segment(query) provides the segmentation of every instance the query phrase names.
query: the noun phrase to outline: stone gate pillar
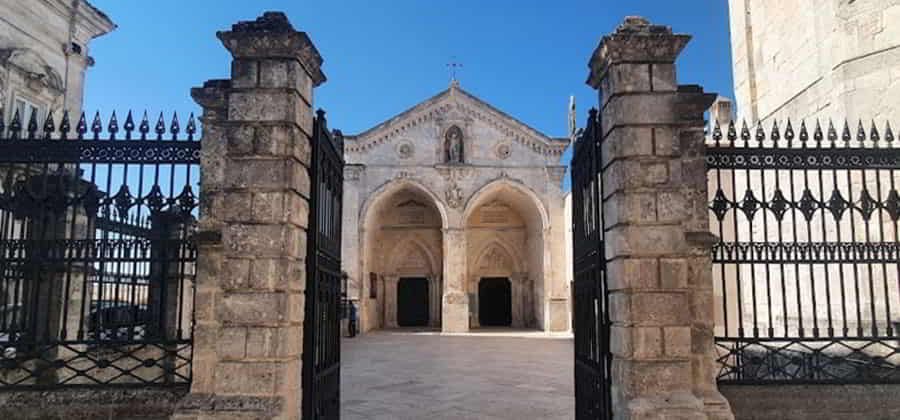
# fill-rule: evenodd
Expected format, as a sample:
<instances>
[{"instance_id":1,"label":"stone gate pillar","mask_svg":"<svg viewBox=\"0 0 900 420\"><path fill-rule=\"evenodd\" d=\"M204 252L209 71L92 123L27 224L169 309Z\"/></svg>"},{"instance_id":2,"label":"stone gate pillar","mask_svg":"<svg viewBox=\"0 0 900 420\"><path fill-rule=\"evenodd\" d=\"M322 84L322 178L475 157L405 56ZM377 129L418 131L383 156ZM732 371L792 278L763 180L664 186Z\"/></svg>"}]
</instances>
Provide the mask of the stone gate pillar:
<instances>
[{"instance_id":1,"label":"stone gate pillar","mask_svg":"<svg viewBox=\"0 0 900 420\"><path fill-rule=\"evenodd\" d=\"M603 138L603 212L605 217L611 327L613 405L616 419L733 419L728 403L717 390L714 382L712 285L709 252L712 243L708 225L707 190L704 154L703 114L715 97L696 86L677 86L674 62L691 37L673 33L669 27L652 25L643 18L628 17L615 33L604 37L590 60L589 84L600 91Z\"/></svg>"},{"instance_id":2,"label":"stone gate pillar","mask_svg":"<svg viewBox=\"0 0 900 420\"><path fill-rule=\"evenodd\" d=\"M211 80L191 94L203 108L204 134L203 138L201 211L195 314L195 328L192 389L174 416L179 419L211 419L256 418L299 419L301 408L301 359L304 310L306 231L308 216L310 141L313 123L312 90L325 80L320 68L322 59L306 34L295 30L282 13L267 13L255 21L238 23L229 31L216 34L233 57L231 80Z\"/></svg>"}]
</instances>

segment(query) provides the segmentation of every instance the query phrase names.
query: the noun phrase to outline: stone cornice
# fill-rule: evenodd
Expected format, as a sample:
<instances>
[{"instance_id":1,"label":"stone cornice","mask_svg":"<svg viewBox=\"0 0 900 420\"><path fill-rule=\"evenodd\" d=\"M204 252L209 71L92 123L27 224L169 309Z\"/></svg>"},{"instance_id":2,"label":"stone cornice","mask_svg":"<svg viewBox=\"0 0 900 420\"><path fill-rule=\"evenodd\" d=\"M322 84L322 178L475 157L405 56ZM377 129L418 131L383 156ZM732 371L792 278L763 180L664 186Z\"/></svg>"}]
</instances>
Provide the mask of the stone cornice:
<instances>
[{"instance_id":1,"label":"stone cornice","mask_svg":"<svg viewBox=\"0 0 900 420\"><path fill-rule=\"evenodd\" d=\"M89 39L81 40L84 42L89 40L106 34L116 29L117 25L104 13L86 0L82 0L78 8L78 18L76 22L89 35ZM71 0L44 0L44 3L48 5L50 9L57 13L59 16L68 21L71 17L73 8Z\"/></svg>"},{"instance_id":2,"label":"stone cornice","mask_svg":"<svg viewBox=\"0 0 900 420\"><path fill-rule=\"evenodd\" d=\"M231 30L217 32L217 36L235 59L273 59L278 58L296 60L300 63L312 79L313 86L319 86L327 79L321 69L323 60L317 49L306 33L295 30L286 16L280 12L266 12L254 21L242 21L232 26Z\"/></svg>"},{"instance_id":3,"label":"stone cornice","mask_svg":"<svg viewBox=\"0 0 900 420\"><path fill-rule=\"evenodd\" d=\"M443 117L455 111L464 117L479 121L502 133L504 137L526 147L536 153L546 156L561 156L569 143L568 139L554 138L549 137L528 126L459 88L453 87L366 131L358 135L344 137L348 140L346 151L350 153L362 153L374 147L391 142L404 136L405 132L417 126Z\"/></svg>"},{"instance_id":4,"label":"stone cornice","mask_svg":"<svg viewBox=\"0 0 900 420\"><path fill-rule=\"evenodd\" d=\"M587 84L596 89L600 89L600 82L605 76L611 66L620 63L673 63L692 37L685 34L675 34L669 26L651 24L646 18L635 16L628 16L614 34L604 36L593 53L588 64L590 71Z\"/></svg>"}]
</instances>

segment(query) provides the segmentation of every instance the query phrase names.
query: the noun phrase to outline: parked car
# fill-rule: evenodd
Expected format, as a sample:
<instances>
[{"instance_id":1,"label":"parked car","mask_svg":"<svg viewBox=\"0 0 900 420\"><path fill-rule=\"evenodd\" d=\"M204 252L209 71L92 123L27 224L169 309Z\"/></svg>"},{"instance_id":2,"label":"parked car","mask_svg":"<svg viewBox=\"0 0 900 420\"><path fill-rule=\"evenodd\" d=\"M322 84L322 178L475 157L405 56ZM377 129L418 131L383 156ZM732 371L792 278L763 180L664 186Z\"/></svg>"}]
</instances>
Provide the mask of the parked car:
<instances>
[{"instance_id":1,"label":"parked car","mask_svg":"<svg viewBox=\"0 0 900 420\"><path fill-rule=\"evenodd\" d=\"M88 322L88 329L90 337L96 340L107 341L134 339L141 339L145 337L146 329L150 314L146 305L117 301L98 301L92 302Z\"/></svg>"}]
</instances>

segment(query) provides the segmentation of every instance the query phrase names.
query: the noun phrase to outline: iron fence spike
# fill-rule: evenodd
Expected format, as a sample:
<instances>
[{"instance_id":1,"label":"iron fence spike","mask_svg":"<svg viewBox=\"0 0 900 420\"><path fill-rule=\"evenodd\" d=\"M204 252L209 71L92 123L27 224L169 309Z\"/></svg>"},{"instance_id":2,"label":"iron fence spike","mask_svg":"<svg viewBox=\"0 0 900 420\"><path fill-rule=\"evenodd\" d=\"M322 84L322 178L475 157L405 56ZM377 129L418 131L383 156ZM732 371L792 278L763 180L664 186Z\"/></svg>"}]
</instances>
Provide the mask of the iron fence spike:
<instances>
[{"instance_id":1,"label":"iron fence spike","mask_svg":"<svg viewBox=\"0 0 900 420\"><path fill-rule=\"evenodd\" d=\"M880 140L880 134L876 125L875 121L873 119L872 124L870 131L870 135L869 137L877 146L877 144Z\"/></svg>"},{"instance_id":2,"label":"iron fence spike","mask_svg":"<svg viewBox=\"0 0 900 420\"><path fill-rule=\"evenodd\" d=\"M44 133L46 139L50 139L52 137L52 133L56 130L55 124L53 120L53 112L49 111L44 123L43 128Z\"/></svg>"},{"instance_id":3,"label":"iron fence spike","mask_svg":"<svg viewBox=\"0 0 900 420\"><path fill-rule=\"evenodd\" d=\"M71 129L69 110L64 110L62 119L59 130L61 135L61 139L66 139Z\"/></svg>"},{"instance_id":4,"label":"iron fence spike","mask_svg":"<svg viewBox=\"0 0 900 420\"><path fill-rule=\"evenodd\" d=\"M31 112L27 126L28 139L33 139L38 129L37 115L37 111L36 109Z\"/></svg>"},{"instance_id":5,"label":"iron fence spike","mask_svg":"<svg viewBox=\"0 0 900 420\"><path fill-rule=\"evenodd\" d=\"M170 132L172 135L172 140L177 140L177 135L179 134L180 130L180 125L179 123L177 111L173 113L173 116L170 127Z\"/></svg>"},{"instance_id":6,"label":"iron fence spike","mask_svg":"<svg viewBox=\"0 0 900 420\"><path fill-rule=\"evenodd\" d=\"M87 132L86 114L82 110L79 120L78 124L76 126L76 131L78 135L78 139L81 140Z\"/></svg>"},{"instance_id":7,"label":"iron fence spike","mask_svg":"<svg viewBox=\"0 0 900 420\"><path fill-rule=\"evenodd\" d=\"M734 143L737 138L737 132L736 130L734 121L731 121L728 127L727 138L731 144L735 144Z\"/></svg>"},{"instance_id":8,"label":"iron fence spike","mask_svg":"<svg viewBox=\"0 0 900 420\"><path fill-rule=\"evenodd\" d=\"M788 142L789 145L793 139L794 139L795 135L790 118L788 118L787 121L784 136Z\"/></svg>"},{"instance_id":9,"label":"iron fence spike","mask_svg":"<svg viewBox=\"0 0 900 420\"><path fill-rule=\"evenodd\" d=\"M157 135L157 140L162 140L162 136L165 134L166 130L165 122L164 120L164 116L162 112L160 112L159 117L157 123L155 127L155 131Z\"/></svg>"},{"instance_id":10,"label":"iron fence spike","mask_svg":"<svg viewBox=\"0 0 900 420\"><path fill-rule=\"evenodd\" d=\"M828 135L827 133L827 135L832 144L836 143L838 136L837 132L833 123L833 120L829 119Z\"/></svg>"},{"instance_id":11,"label":"iron fence spike","mask_svg":"<svg viewBox=\"0 0 900 420\"><path fill-rule=\"evenodd\" d=\"M131 110L129 110L124 124L124 128L127 140L131 140L131 135L135 127L133 118L133 114Z\"/></svg>"},{"instance_id":12,"label":"iron fence spike","mask_svg":"<svg viewBox=\"0 0 900 420\"><path fill-rule=\"evenodd\" d=\"M116 111L113 111L110 119L108 123L107 130L110 136L110 139L114 140L117 133L119 129L117 118Z\"/></svg>"}]
</instances>

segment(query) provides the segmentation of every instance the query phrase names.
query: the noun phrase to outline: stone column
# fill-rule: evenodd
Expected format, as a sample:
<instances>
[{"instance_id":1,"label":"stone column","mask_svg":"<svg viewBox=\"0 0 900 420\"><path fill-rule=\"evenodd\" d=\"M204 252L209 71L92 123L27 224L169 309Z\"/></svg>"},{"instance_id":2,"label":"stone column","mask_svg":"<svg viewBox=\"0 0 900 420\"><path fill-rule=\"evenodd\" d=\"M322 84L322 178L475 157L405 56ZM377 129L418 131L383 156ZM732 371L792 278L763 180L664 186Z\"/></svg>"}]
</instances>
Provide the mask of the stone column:
<instances>
[{"instance_id":1,"label":"stone column","mask_svg":"<svg viewBox=\"0 0 900 420\"><path fill-rule=\"evenodd\" d=\"M441 292L439 276L434 275L430 275L425 279L428 283L428 287L429 319L428 326L434 328L438 327L440 324L439 318L440 314L440 302Z\"/></svg>"},{"instance_id":2,"label":"stone column","mask_svg":"<svg viewBox=\"0 0 900 420\"><path fill-rule=\"evenodd\" d=\"M383 298L385 310L385 323L384 328L396 328L399 326L398 321L398 290L399 276L395 275L385 275L385 289Z\"/></svg>"},{"instance_id":3,"label":"stone column","mask_svg":"<svg viewBox=\"0 0 900 420\"><path fill-rule=\"evenodd\" d=\"M467 332L469 328L469 306L466 283L468 271L466 261L466 236L463 228L449 228L443 230L444 260L442 311L442 331L450 333Z\"/></svg>"},{"instance_id":4,"label":"stone column","mask_svg":"<svg viewBox=\"0 0 900 420\"><path fill-rule=\"evenodd\" d=\"M589 85L600 90L603 130L603 212L605 217L611 328L613 406L616 419L733 419L727 401L717 392L710 366L713 361L710 238L706 205L707 191L704 157L703 114L715 97L696 86L677 86L674 62L691 37L673 33L669 27L652 25L643 18L628 17L615 33L603 38L590 61Z\"/></svg>"},{"instance_id":5,"label":"stone column","mask_svg":"<svg viewBox=\"0 0 900 420\"><path fill-rule=\"evenodd\" d=\"M191 392L183 401L174 417L180 419L217 419L250 418L300 419L301 414L301 383L305 277L306 233L310 184L308 170L313 119L311 91L325 80L320 68L322 61L307 34L295 30L282 13L268 13L253 22L240 22L218 36L233 57L231 79L209 81L201 88L192 89L192 96L203 108L203 134L201 216L197 238L199 245L195 318L193 377Z\"/></svg>"}]
</instances>

